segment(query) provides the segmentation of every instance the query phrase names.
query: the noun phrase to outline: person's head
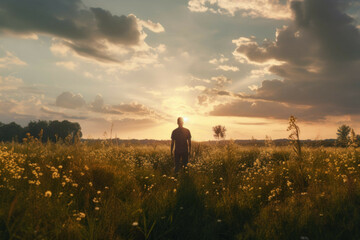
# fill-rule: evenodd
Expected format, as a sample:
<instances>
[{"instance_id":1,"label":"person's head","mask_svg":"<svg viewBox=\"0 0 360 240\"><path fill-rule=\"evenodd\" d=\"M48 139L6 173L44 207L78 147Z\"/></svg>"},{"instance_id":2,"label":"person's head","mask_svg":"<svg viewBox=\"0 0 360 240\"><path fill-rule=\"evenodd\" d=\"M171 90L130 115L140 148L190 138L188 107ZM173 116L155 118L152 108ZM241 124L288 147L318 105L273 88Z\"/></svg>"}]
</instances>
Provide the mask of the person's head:
<instances>
[{"instance_id":1,"label":"person's head","mask_svg":"<svg viewBox=\"0 0 360 240\"><path fill-rule=\"evenodd\" d=\"M184 122L183 118L182 117L178 117L177 122L178 126L181 127L183 126Z\"/></svg>"}]
</instances>

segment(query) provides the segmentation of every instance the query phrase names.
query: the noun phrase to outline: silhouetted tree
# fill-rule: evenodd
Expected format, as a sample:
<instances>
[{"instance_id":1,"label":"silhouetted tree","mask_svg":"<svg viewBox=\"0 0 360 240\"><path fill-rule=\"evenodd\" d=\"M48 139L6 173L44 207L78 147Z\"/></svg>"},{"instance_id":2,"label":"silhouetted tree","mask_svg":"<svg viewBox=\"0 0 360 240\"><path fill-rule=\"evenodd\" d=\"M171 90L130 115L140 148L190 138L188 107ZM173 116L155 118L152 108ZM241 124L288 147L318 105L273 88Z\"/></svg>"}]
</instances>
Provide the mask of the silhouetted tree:
<instances>
[{"instance_id":1,"label":"silhouetted tree","mask_svg":"<svg viewBox=\"0 0 360 240\"><path fill-rule=\"evenodd\" d=\"M47 141L49 137L48 130L49 123L47 121L43 121L39 120L40 121L32 121L24 128L25 132L26 133L30 133L30 135L35 137L38 138L42 137L41 138L42 141L45 142ZM39 136L41 132L42 129L42 136Z\"/></svg>"},{"instance_id":2,"label":"silhouetted tree","mask_svg":"<svg viewBox=\"0 0 360 240\"><path fill-rule=\"evenodd\" d=\"M213 129L214 134L213 136L217 139L219 140L220 138L224 139L226 135L226 130L225 126L217 125L218 126L214 126Z\"/></svg>"},{"instance_id":3,"label":"silhouetted tree","mask_svg":"<svg viewBox=\"0 0 360 240\"><path fill-rule=\"evenodd\" d=\"M8 141L17 140L21 142L27 133L36 138L42 137L42 141L45 142L48 140L54 141L54 142L58 139L66 140L68 142L74 142L75 139L82 136L81 129L79 123L73 123L66 120L61 122L56 120L48 122L49 121L42 121L32 121L24 128L14 122L7 124L0 123L0 141Z\"/></svg>"},{"instance_id":4,"label":"silhouetted tree","mask_svg":"<svg viewBox=\"0 0 360 240\"><path fill-rule=\"evenodd\" d=\"M78 133L80 138L82 136L81 129L80 125L77 123L72 123L66 120L60 122L56 120L54 121L50 121L48 128L49 139L54 142L58 140L59 139L66 140L64 139L70 135L71 135L72 139L72 142L76 137Z\"/></svg>"},{"instance_id":5,"label":"silhouetted tree","mask_svg":"<svg viewBox=\"0 0 360 240\"><path fill-rule=\"evenodd\" d=\"M24 131L22 127L14 122L12 122L8 124L4 124L0 126L0 141L10 141L14 140L16 141L21 140L24 134Z\"/></svg>"},{"instance_id":6,"label":"silhouetted tree","mask_svg":"<svg viewBox=\"0 0 360 240\"><path fill-rule=\"evenodd\" d=\"M345 125L342 125L338 128L337 133L337 146L343 147L347 147L349 143L350 140L349 135L351 131L351 128L349 126Z\"/></svg>"}]
</instances>

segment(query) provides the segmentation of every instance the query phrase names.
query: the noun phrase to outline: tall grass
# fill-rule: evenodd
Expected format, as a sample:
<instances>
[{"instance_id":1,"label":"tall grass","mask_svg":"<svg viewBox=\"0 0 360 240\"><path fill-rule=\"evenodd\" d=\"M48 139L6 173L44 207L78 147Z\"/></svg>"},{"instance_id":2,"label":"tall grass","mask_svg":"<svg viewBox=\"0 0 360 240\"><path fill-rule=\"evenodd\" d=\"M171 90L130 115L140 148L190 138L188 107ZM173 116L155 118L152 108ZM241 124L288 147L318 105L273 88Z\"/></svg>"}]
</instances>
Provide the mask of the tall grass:
<instances>
[{"instance_id":1,"label":"tall grass","mask_svg":"<svg viewBox=\"0 0 360 240\"><path fill-rule=\"evenodd\" d=\"M355 149L323 148L301 148L301 162L291 147L243 147L231 142L226 144L209 145L201 143L194 144L190 163L186 169L177 175L173 173L173 161L170 156L169 146L164 145L150 146L136 146L114 145L108 142L67 144L63 143L43 143L31 138L25 143L0 144L0 239L301 239L360 239L360 153Z\"/></svg>"}]
</instances>

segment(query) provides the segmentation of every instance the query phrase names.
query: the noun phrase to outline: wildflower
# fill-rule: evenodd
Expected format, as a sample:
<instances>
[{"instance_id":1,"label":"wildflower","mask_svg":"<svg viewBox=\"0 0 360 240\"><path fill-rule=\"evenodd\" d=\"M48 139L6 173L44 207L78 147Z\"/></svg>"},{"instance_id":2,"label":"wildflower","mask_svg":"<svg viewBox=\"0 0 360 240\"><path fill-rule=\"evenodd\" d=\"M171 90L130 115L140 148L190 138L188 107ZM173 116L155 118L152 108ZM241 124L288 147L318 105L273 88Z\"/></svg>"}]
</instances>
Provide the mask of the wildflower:
<instances>
[{"instance_id":1,"label":"wildflower","mask_svg":"<svg viewBox=\"0 0 360 240\"><path fill-rule=\"evenodd\" d=\"M100 208L98 207L93 208L97 211L99 211Z\"/></svg>"},{"instance_id":2,"label":"wildflower","mask_svg":"<svg viewBox=\"0 0 360 240\"><path fill-rule=\"evenodd\" d=\"M138 222L137 223L136 221L132 223L132 227L133 225L134 227L139 225Z\"/></svg>"},{"instance_id":3,"label":"wildflower","mask_svg":"<svg viewBox=\"0 0 360 240\"><path fill-rule=\"evenodd\" d=\"M84 214L86 213L80 212L79 215L80 218L85 218L86 215Z\"/></svg>"},{"instance_id":4,"label":"wildflower","mask_svg":"<svg viewBox=\"0 0 360 240\"><path fill-rule=\"evenodd\" d=\"M217 222L220 223L223 221L221 219L217 219Z\"/></svg>"},{"instance_id":5,"label":"wildflower","mask_svg":"<svg viewBox=\"0 0 360 240\"><path fill-rule=\"evenodd\" d=\"M93 185L93 183L91 182L89 182L89 186L92 187Z\"/></svg>"},{"instance_id":6,"label":"wildflower","mask_svg":"<svg viewBox=\"0 0 360 240\"><path fill-rule=\"evenodd\" d=\"M177 189L173 189L173 192L176 193L177 191Z\"/></svg>"},{"instance_id":7,"label":"wildflower","mask_svg":"<svg viewBox=\"0 0 360 240\"><path fill-rule=\"evenodd\" d=\"M60 177L60 176L57 171L54 171L52 174L52 178L55 179Z\"/></svg>"},{"instance_id":8,"label":"wildflower","mask_svg":"<svg viewBox=\"0 0 360 240\"><path fill-rule=\"evenodd\" d=\"M101 194L101 191L97 191L97 194Z\"/></svg>"},{"instance_id":9,"label":"wildflower","mask_svg":"<svg viewBox=\"0 0 360 240\"><path fill-rule=\"evenodd\" d=\"M48 191L45 192L45 197L51 197L52 196L52 192L48 190Z\"/></svg>"},{"instance_id":10,"label":"wildflower","mask_svg":"<svg viewBox=\"0 0 360 240\"><path fill-rule=\"evenodd\" d=\"M64 167L61 165L59 165L58 168L61 169Z\"/></svg>"},{"instance_id":11,"label":"wildflower","mask_svg":"<svg viewBox=\"0 0 360 240\"><path fill-rule=\"evenodd\" d=\"M287 186L290 187L292 183L289 181L287 181Z\"/></svg>"}]
</instances>

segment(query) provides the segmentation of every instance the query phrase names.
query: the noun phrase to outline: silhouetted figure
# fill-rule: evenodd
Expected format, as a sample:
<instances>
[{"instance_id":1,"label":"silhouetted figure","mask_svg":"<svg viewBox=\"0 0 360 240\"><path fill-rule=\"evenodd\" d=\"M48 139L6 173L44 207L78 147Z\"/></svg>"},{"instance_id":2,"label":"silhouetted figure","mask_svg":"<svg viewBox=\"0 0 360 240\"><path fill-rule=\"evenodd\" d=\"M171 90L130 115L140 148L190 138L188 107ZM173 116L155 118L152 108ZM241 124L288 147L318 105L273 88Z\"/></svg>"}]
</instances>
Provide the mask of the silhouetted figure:
<instances>
[{"instance_id":1,"label":"silhouetted figure","mask_svg":"<svg viewBox=\"0 0 360 240\"><path fill-rule=\"evenodd\" d=\"M174 130L173 131L171 137L172 141L171 144L171 156L173 156L174 143L175 145L175 172L177 173L181 167L185 167L187 165L188 161L188 156L190 155L191 149L191 134L189 130L183 127L184 121L182 117L177 118L177 123L179 127Z\"/></svg>"}]
</instances>

